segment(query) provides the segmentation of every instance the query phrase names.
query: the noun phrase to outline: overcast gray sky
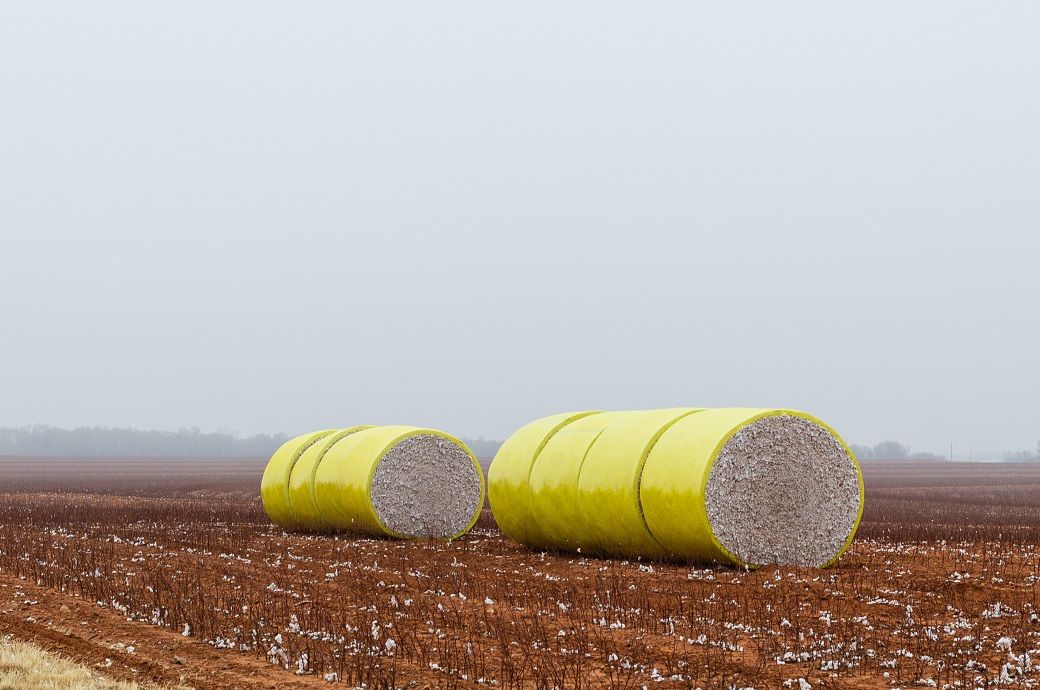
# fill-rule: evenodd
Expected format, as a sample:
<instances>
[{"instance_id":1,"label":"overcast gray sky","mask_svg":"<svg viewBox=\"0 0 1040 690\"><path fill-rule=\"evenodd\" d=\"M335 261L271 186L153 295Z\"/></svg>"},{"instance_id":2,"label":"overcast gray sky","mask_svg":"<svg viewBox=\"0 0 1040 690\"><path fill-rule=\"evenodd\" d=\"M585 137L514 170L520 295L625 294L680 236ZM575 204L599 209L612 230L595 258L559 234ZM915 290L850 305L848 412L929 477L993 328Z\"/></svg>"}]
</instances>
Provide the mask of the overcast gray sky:
<instances>
[{"instance_id":1,"label":"overcast gray sky","mask_svg":"<svg viewBox=\"0 0 1040 690\"><path fill-rule=\"evenodd\" d=\"M36 423L295 432L364 422L429 424L462 435L502 437L533 418L568 409L751 405L800 407L827 419L853 443L898 439L918 449L1028 449L1040 438L1040 6L1036 2L702 3L285 2L57 3L27 1L0 3L0 426Z\"/></svg>"}]
</instances>

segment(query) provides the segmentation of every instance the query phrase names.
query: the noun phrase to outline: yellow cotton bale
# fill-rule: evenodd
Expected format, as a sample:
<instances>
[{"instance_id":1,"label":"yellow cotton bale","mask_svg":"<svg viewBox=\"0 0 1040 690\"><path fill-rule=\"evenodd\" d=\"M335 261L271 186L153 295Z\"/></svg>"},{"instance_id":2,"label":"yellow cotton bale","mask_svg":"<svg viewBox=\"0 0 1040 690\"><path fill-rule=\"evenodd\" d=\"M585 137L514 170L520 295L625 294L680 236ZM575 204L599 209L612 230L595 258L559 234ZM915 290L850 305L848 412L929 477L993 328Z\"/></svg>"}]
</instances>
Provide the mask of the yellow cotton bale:
<instances>
[{"instance_id":1,"label":"yellow cotton bale","mask_svg":"<svg viewBox=\"0 0 1040 690\"><path fill-rule=\"evenodd\" d=\"M291 472L301 454L320 440L337 431L333 429L304 434L293 438L286 442L273 454L266 467L261 482L261 497L265 511L272 521L283 527L290 528L295 526L288 488Z\"/></svg>"},{"instance_id":2,"label":"yellow cotton bale","mask_svg":"<svg viewBox=\"0 0 1040 690\"><path fill-rule=\"evenodd\" d=\"M527 426L506 441L489 474L493 511L506 534L533 548L553 548L629 557L671 558L754 567L770 563L824 566L834 563L851 543L863 511L863 482L858 463L848 446L832 428L807 413L784 409L742 408L675 408L660 410L551 416Z\"/></svg>"},{"instance_id":3,"label":"yellow cotton bale","mask_svg":"<svg viewBox=\"0 0 1040 690\"><path fill-rule=\"evenodd\" d=\"M359 425L340 430L322 438L302 452L291 470L288 487L289 501L295 528L311 531L324 531L328 528L319 511L314 491L314 477L319 465L330 448L343 438L353 433L371 428L367 425Z\"/></svg>"},{"instance_id":4,"label":"yellow cotton bale","mask_svg":"<svg viewBox=\"0 0 1040 690\"><path fill-rule=\"evenodd\" d=\"M484 477L475 456L460 440L438 430L407 426L381 426L359 431L343 437L327 450L314 475L314 494L318 511L328 529L376 536L454 538L464 535L477 522L485 495Z\"/></svg>"},{"instance_id":5,"label":"yellow cotton bale","mask_svg":"<svg viewBox=\"0 0 1040 690\"><path fill-rule=\"evenodd\" d=\"M850 545L862 515L864 494L861 471L854 455L837 433L819 419L801 411L778 409L724 408L703 411L680 419L663 433L645 460L640 486L640 500L646 522L657 541L671 554L690 560L727 562L745 568L772 563L824 566L834 563Z\"/></svg>"}]
</instances>

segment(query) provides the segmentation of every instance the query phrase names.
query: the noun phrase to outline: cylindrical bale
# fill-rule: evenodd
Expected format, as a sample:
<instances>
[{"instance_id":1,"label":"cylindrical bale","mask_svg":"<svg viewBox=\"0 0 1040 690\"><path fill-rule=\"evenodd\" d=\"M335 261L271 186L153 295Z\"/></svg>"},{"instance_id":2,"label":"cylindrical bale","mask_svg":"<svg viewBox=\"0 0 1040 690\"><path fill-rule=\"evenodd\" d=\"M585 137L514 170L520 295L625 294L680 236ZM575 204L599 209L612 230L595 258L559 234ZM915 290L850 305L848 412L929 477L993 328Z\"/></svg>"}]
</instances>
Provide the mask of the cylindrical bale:
<instances>
[{"instance_id":1,"label":"cylindrical bale","mask_svg":"<svg viewBox=\"0 0 1040 690\"><path fill-rule=\"evenodd\" d=\"M538 456L530 475L531 510L538 527L539 537L545 541L536 541L529 536L525 544L537 548L574 549L584 543L588 543L599 529L598 525L585 525L578 490L579 473L588 451L603 431L629 412L605 412L578 419L566 425L550 438Z\"/></svg>"},{"instance_id":2,"label":"cylindrical bale","mask_svg":"<svg viewBox=\"0 0 1040 690\"><path fill-rule=\"evenodd\" d=\"M288 491L294 526L300 529L312 531L325 531L327 527L319 511L314 490L314 477L318 467L328 450L340 440L353 433L371 428L371 425L359 425L346 428L324 437L309 447L299 456L290 473Z\"/></svg>"},{"instance_id":3,"label":"cylindrical bale","mask_svg":"<svg viewBox=\"0 0 1040 690\"><path fill-rule=\"evenodd\" d=\"M488 472L488 498L495 519L501 531L510 538L525 544L544 543L545 539L540 533L531 508L530 487L530 477L533 466L547 443L558 432L573 421L599 413L595 411L584 411L559 414L539 419L524 426L511 435L498 450Z\"/></svg>"},{"instance_id":4,"label":"cylindrical bale","mask_svg":"<svg viewBox=\"0 0 1040 690\"><path fill-rule=\"evenodd\" d=\"M441 431L409 426L382 426L359 431L342 438L327 451L315 473L314 484L317 508L330 529L378 536L456 538L470 530L479 516L486 495L483 473L474 455L461 441Z\"/></svg>"},{"instance_id":5,"label":"cylindrical bale","mask_svg":"<svg viewBox=\"0 0 1040 690\"><path fill-rule=\"evenodd\" d=\"M772 563L824 566L834 563L851 542L863 511L863 484L859 466L851 450L833 429L811 415L794 410L733 408L705 410L680 419L663 433L645 460L640 486L640 498L647 524L657 541L672 554L686 559L727 562L747 568Z\"/></svg>"},{"instance_id":6,"label":"cylindrical bale","mask_svg":"<svg viewBox=\"0 0 1040 690\"><path fill-rule=\"evenodd\" d=\"M579 545L583 551L626 557L663 557L668 554L657 542L646 524L640 500L640 482L646 458L661 435L674 423L686 416L699 412L701 408L671 408L625 413L603 429L584 457L577 483L577 503L581 512L581 524L596 527L584 530Z\"/></svg>"},{"instance_id":7,"label":"cylindrical bale","mask_svg":"<svg viewBox=\"0 0 1040 690\"><path fill-rule=\"evenodd\" d=\"M330 429L301 435L288 440L273 454L266 467L261 482L261 497L265 511L271 520L282 527L291 528L295 526L288 488L291 472L300 455L315 443L338 430Z\"/></svg>"}]
</instances>

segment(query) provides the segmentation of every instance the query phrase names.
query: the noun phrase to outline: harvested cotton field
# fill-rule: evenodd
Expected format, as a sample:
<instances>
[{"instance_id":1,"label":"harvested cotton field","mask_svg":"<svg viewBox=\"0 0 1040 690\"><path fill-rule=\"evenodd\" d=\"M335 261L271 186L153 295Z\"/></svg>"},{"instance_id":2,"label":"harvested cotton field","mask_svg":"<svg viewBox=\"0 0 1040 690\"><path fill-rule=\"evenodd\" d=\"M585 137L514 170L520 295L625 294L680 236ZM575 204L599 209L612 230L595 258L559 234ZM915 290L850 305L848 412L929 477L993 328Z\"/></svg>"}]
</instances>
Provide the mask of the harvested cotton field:
<instances>
[{"instance_id":1,"label":"harvested cotton field","mask_svg":"<svg viewBox=\"0 0 1040 690\"><path fill-rule=\"evenodd\" d=\"M476 529L453 543L296 534L269 523L255 490L266 461L137 461L0 459L0 633L55 651L119 680L203 688L432 687L455 688L801 688L801 679L815 688L920 687L1037 687L1040 683L1040 600L1040 466L932 463L866 463L867 511L853 547L831 568L767 567L752 571L536 552L502 536L486 511Z\"/></svg>"}]
</instances>

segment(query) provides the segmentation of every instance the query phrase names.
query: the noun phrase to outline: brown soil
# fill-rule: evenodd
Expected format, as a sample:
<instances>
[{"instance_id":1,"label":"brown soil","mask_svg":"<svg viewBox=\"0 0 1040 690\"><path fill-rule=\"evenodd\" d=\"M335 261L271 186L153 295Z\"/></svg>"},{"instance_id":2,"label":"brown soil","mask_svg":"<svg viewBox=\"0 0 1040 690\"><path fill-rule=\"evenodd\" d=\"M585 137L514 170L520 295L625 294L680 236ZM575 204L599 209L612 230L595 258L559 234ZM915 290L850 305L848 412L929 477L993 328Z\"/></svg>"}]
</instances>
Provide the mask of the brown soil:
<instances>
[{"instance_id":1,"label":"brown soil","mask_svg":"<svg viewBox=\"0 0 1040 690\"><path fill-rule=\"evenodd\" d=\"M312 677L298 677L253 656L223 652L208 645L156 626L130 621L108 608L32 584L26 580L0 574L0 633L34 644L48 651L62 654L117 680L168 685L185 684L198 690L240 688L303 690L307 688L328 687L327 683Z\"/></svg>"}]
</instances>

